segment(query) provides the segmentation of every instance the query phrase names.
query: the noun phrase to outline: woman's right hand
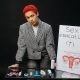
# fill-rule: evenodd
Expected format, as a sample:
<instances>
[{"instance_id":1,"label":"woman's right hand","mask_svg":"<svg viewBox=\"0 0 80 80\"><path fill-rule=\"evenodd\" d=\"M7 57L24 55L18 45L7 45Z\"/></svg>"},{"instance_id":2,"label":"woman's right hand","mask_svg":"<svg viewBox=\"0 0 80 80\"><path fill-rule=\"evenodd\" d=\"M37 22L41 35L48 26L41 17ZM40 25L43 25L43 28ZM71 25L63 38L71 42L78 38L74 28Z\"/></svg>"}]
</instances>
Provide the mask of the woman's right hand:
<instances>
[{"instance_id":1,"label":"woman's right hand","mask_svg":"<svg viewBox=\"0 0 80 80\"><path fill-rule=\"evenodd\" d=\"M19 69L19 64L14 64L7 67L9 68L13 68L10 70L14 71L18 71L19 70L18 67Z\"/></svg>"},{"instance_id":2,"label":"woman's right hand","mask_svg":"<svg viewBox=\"0 0 80 80\"><path fill-rule=\"evenodd\" d=\"M9 66L8 67L8 68L15 67L19 67L19 64L13 64Z\"/></svg>"}]
</instances>

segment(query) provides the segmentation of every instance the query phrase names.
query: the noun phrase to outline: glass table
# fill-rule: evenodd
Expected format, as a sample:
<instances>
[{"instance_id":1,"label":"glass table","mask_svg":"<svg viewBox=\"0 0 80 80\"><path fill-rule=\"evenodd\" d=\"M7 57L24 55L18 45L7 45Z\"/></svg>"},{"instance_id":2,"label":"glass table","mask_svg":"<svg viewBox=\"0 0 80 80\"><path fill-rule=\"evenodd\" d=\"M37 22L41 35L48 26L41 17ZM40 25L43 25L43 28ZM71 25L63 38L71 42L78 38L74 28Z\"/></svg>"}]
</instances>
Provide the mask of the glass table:
<instances>
[{"instance_id":1,"label":"glass table","mask_svg":"<svg viewBox=\"0 0 80 80\"><path fill-rule=\"evenodd\" d=\"M35 68L37 69L23 67L18 67L20 68L17 67L13 68L12 66L10 69L9 67L6 73L5 78L21 78L34 79L39 79L37 80L42 79L51 79L55 78L55 68L54 70L52 69L48 69L44 68L46 69L41 68L43 69Z\"/></svg>"}]
</instances>

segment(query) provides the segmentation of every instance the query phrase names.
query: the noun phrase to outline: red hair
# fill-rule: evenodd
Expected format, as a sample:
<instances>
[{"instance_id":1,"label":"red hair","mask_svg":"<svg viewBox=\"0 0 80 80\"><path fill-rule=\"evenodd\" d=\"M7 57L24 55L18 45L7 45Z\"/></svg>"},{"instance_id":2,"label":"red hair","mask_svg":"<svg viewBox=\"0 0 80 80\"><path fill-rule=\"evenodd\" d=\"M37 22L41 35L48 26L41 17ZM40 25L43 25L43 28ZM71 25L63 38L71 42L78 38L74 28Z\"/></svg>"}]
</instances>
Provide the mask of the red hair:
<instances>
[{"instance_id":1,"label":"red hair","mask_svg":"<svg viewBox=\"0 0 80 80\"><path fill-rule=\"evenodd\" d=\"M24 14L29 11L32 11L37 14L38 10L36 6L32 4L28 5L23 8L23 14Z\"/></svg>"}]
</instances>

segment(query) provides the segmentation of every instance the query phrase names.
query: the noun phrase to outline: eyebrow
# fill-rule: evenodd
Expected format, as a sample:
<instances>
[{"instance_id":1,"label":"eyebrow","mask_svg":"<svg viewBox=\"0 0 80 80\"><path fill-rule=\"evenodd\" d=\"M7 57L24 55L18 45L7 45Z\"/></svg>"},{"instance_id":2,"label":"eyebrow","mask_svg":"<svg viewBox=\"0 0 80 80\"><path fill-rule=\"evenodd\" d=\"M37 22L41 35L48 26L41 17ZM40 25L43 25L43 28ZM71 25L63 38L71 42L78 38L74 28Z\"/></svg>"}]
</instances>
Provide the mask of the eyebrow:
<instances>
[{"instance_id":1,"label":"eyebrow","mask_svg":"<svg viewBox=\"0 0 80 80\"><path fill-rule=\"evenodd\" d=\"M30 17L34 16L34 14L30 15L29 17L28 16L24 16L28 18Z\"/></svg>"}]
</instances>

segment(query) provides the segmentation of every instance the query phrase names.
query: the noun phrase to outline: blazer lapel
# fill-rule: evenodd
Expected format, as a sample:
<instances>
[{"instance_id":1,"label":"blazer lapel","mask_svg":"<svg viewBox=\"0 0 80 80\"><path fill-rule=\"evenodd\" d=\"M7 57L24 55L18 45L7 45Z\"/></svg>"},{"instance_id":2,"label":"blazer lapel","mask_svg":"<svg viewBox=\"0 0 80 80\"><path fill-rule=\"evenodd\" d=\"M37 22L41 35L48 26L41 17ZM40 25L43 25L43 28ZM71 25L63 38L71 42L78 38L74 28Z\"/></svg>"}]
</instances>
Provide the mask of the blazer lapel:
<instances>
[{"instance_id":1,"label":"blazer lapel","mask_svg":"<svg viewBox=\"0 0 80 80\"><path fill-rule=\"evenodd\" d=\"M30 23L28 23L28 31L31 42L35 42L36 38L35 37L34 32Z\"/></svg>"},{"instance_id":2,"label":"blazer lapel","mask_svg":"<svg viewBox=\"0 0 80 80\"><path fill-rule=\"evenodd\" d=\"M36 38L37 40L38 43L43 33L43 29L41 20L39 20L39 26Z\"/></svg>"}]
</instances>

